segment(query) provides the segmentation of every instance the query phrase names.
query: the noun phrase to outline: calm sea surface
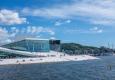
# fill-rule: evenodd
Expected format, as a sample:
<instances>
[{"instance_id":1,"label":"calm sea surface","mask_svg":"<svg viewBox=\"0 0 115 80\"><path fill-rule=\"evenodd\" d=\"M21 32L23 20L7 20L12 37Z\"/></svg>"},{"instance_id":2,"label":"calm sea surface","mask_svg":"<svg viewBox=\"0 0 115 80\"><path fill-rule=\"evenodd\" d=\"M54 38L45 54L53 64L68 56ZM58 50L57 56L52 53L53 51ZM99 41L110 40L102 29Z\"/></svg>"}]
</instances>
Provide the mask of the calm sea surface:
<instances>
[{"instance_id":1,"label":"calm sea surface","mask_svg":"<svg viewBox=\"0 0 115 80\"><path fill-rule=\"evenodd\" d=\"M12 65L0 66L0 80L115 80L115 56L114 58L106 57L104 58L103 58L99 60L82 61L76 62L67 62L55 63L51 63L35 64L26 64L24 65L20 64L16 65Z\"/></svg>"}]
</instances>

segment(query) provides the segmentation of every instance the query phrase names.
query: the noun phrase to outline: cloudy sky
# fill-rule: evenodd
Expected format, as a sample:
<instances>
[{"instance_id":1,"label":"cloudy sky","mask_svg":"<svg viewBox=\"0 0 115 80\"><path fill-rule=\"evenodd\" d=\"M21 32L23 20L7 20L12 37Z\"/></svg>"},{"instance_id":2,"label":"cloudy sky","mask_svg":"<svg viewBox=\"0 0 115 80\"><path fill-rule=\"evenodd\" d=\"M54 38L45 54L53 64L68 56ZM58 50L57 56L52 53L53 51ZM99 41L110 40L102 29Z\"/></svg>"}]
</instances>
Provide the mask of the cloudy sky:
<instances>
[{"instance_id":1,"label":"cloudy sky","mask_svg":"<svg viewBox=\"0 0 115 80\"><path fill-rule=\"evenodd\" d=\"M99 46L103 45L107 46L108 43L113 44L115 45L115 36L114 38L115 32L115 1L113 0L0 0L0 44L8 43L11 42L22 39L26 37L46 38L51 39L59 39L63 41L64 42L74 42L89 45Z\"/></svg>"}]
</instances>

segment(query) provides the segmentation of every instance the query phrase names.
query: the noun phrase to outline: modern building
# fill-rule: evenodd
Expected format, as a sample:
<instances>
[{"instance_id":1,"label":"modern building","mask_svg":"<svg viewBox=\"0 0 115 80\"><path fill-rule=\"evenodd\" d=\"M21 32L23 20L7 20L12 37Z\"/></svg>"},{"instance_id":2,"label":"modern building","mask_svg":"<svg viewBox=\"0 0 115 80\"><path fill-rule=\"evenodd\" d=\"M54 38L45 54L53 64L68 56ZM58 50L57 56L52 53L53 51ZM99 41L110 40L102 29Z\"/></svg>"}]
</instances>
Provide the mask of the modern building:
<instances>
[{"instance_id":1,"label":"modern building","mask_svg":"<svg viewBox=\"0 0 115 80\"><path fill-rule=\"evenodd\" d=\"M20 56L18 57L22 56L20 57L25 56L23 57L28 56L36 56L42 53L42 54L46 54L51 52L49 51L55 51L59 52L60 50L60 40L52 40L44 39L30 38L26 38L26 39L19 41L11 43L4 45L3 44L0 48L0 57L6 57L4 56L11 57Z\"/></svg>"}]
</instances>

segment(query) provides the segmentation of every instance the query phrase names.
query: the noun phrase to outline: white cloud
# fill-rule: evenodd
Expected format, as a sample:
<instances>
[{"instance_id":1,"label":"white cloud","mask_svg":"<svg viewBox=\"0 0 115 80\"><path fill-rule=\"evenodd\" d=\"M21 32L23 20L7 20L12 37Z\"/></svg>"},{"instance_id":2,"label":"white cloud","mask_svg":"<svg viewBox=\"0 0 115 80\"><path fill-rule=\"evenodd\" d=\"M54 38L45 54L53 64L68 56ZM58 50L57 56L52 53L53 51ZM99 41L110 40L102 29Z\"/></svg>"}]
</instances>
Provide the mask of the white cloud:
<instances>
[{"instance_id":1,"label":"white cloud","mask_svg":"<svg viewBox=\"0 0 115 80\"><path fill-rule=\"evenodd\" d=\"M94 27L90 29L90 31L94 31L98 30L98 27Z\"/></svg>"},{"instance_id":2,"label":"white cloud","mask_svg":"<svg viewBox=\"0 0 115 80\"><path fill-rule=\"evenodd\" d=\"M47 33L51 35L55 35L55 33L52 29L40 26L28 26L27 29L27 33L36 34L43 33Z\"/></svg>"},{"instance_id":3,"label":"white cloud","mask_svg":"<svg viewBox=\"0 0 115 80\"><path fill-rule=\"evenodd\" d=\"M64 22L68 23L71 23L71 20L67 20Z\"/></svg>"},{"instance_id":4,"label":"white cloud","mask_svg":"<svg viewBox=\"0 0 115 80\"><path fill-rule=\"evenodd\" d=\"M11 27L11 30L16 30L16 27Z\"/></svg>"},{"instance_id":5,"label":"white cloud","mask_svg":"<svg viewBox=\"0 0 115 80\"><path fill-rule=\"evenodd\" d=\"M115 22L115 1L113 0L94 0L96 1L92 0L80 0L78 1L74 0L76 1L72 4L60 5L55 7L49 8L41 8L35 9L25 8L21 11L26 15L39 16L50 18L61 18L66 19L71 18L78 19L80 18L78 17L83 17L79 19L82 19L86 21L88 21L94 24L106 24L104 25L108 24L115 23L114 20Z\"/></svg>"},{"instance_id":6,"label":"white cloud","mask_svg":"<svg viewBox=\"0 0 115 80\"><path fill-rule=\"evenodd\" d=\"M26 18L22 18L20 17L18 12L13 11L11 10L3 9L1 10L0 11L0 24L10 25L17 24L21 24L26 22Z\"/></svg>"},{"instance_id":7,"label":"white cloud","mask_svg":"<svg viewBox=\"0 0 115 80\"><path fill-rule=\"evenodd\" d=\"M77 33L88 34L99 34L104 32L104 30L97 27L92 27L94 28L86 29L70 29L65 31L65 33L73 33L71 34L75 33L73 34Z\"/></svg>"},{"instance_id":8,"label":"white cloud","mask_svg":"<svg viewBox=\"0 0 115 80\"><path fill-rule=\"evenodd\" d=\"M54 37L50 37L50 39L57 39Z\"/></svg>"},{"instance_id":9,"label":"white cloud","mask_svg":"<svg viewBox=\"0 0 115 80\"><path fill-rule=\"evenodd\" d=\"M109 20L111 19L107 20L101 19L103 20L96 19L98 20L94 19L96 20L89 20L91 23L96 24L100 24L109 25L113 25L115 23L114 20Z\"/></svg>"},{"instance_id":10,"label":"white cloud","mask_svg":"<svg viewBox=\"0 0 115 80\"><path fill-rule=\"evenodd\" d=\"M33 38L37 37L35 38L41 38L42 37L47 38L51 36L54 36L55 34L55 33L52 29L41 26L28 26L27 28L23 28L19 30L18 34L16 34L15 38L14 36L15 40L18 40L30 37L30 38L35 37ZM46 34L47 34L47 36L43 35Z\"/></svg>"},{"instance_id":11,"label":"white cloud","mask_svg":"<svg viewBox=\"0 0 115 80\"><path fill-rule=\"evenodd\" d=\"M0 28L0 39L4 39L8 37L9 36L7 30L2 28Z\"/></svg>"},{"instance_id":12,"label":"white cloud","mask_svg":"<svg viewBox=\"0 0 115 80\"><path fill-rule=\"evenodd\" d=\"M4 28L0 28L0 46L2 44L11 42L10 38L9 40L9 35L8 31Z\"/></svg>"},{"instance_id":13,"label":"white cloud","mask_svg":"<svg viewBox=\"0 0 115 80\"><path fill-rule=\"evenodd\" d=\"M55 36L55 32L51 29L46 27L40 26L28 26L27 28L23 27L25 28L11 27L8 29L0 27L0 45L9 43L10 42L19 40L29 37L35 37L40 38L42 36L49 38L49 37L54 36ZM43 35L46 34L47 34L47 36Z\"/></svg>"},{"instance_id":14,"label":"white cloud","mask_svg":"<svg viewBox=\"0 0 115 80\"><path fill-rule=\"evenodd\" d=\"M9 33L10 33L10 37L15 36L19 34L29 34L32 35L30 34L35 35L45 33L49 34L50 35L55 35L55 33L53 29L41 26L28 26L25 28L26 27L23 28L11 27Z\"/></svg>"},{"instance_id":15,"label":"white cloud","mask_svg":"<svg viewBox=\"0 0 115 80\"><path fill-rule=\"evenodd\" d=\"M3 42L6 43L11 43L13 41L11 39L7 39Z\"/></svg>"},{"instance_id":16,"label":"white cloud","mask_svg":"<svg viewBox=\"0 0 115 80\"><path fill-rule=\"evenodd\" d=\"M46 29L45 33L46 32L47 32L51 35L55 35L55 32L54 31L50 29Z\"/></svg>"},{"instance_id":17,"label":"white cloud","mask_svg":"<svg viewBox=\"0 0 115 80\"><path fill-rule=\"evenodd\" d=\"M20 34L18 33L23 31L24 30L20 30L16 27L10 27L9 34L10 34L9 37L13 38L14 37L18 34Z\"/></svg>"},{"instance_id":18,"label":"white cloud","mask_svg":"<svg viewBox=\"0 0 115 80\"><path fill-rule=\"evenodd\" d=\"M62 23L58 21L56 21L54 25L56 26L60 26Z\"/></svg>"},{"instance_id":19,"label":"white cloud","mask_svg":"<svg viewBox=\"0 0 115 80\"><path fill-rule=\"evenodd\" d=\"M61 21L56 21L54 25L56 26L60 26L64 24L68 24L71 23L71 20L67 19L69 20L62 20L64 21L59 20Z\"/></svg>"},{"instance_id":20,"label":"white cloud","mask_svg":"<svg viewBox=\"0 0 115 80\"><path fill-rule=\"evenodd\" d=\"M97 33L102 33L103 31L103 30L97 27L94 27L88 30L92 31L90 32Z\"/></svg>"},{"instance_id":21,"label":"white cloud","mask_svg":"<svg viewBox=\"0 0 115 80\"><path fill-rule=\"evenodd\" d=\"M15 32L13 33L12 34L11 32L10 37L15 37L17 33Z\"/></svg>"},{"instance_id":22,"label":"white cloud","mask_svg":"<svg viewBox=\"0 0 115 80\"><path fill-rule=\"evenodd\" d=\"M101 29L96 32L98 33L102 33L104 31Z\"/></svg>"}]
</instances>

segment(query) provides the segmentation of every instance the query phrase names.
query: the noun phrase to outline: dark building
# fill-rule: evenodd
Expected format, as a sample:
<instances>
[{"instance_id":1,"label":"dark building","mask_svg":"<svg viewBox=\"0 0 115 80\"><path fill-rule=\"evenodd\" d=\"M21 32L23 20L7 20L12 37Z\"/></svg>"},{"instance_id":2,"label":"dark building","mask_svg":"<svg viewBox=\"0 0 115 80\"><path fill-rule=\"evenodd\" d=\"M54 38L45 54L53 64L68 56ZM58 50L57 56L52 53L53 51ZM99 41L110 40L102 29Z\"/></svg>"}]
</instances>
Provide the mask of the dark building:
<instances>
[{"instance_id":1,"label":"dark building","mask_svg":"<svg viewBox=\"0 0 115 80\"><path fill-rule=\"evenodd\" d=\"M54 51L60 51L60 42L61 44L60 40L49 40L50 45L50 49Z\"/></svg>"}]
</instances>

